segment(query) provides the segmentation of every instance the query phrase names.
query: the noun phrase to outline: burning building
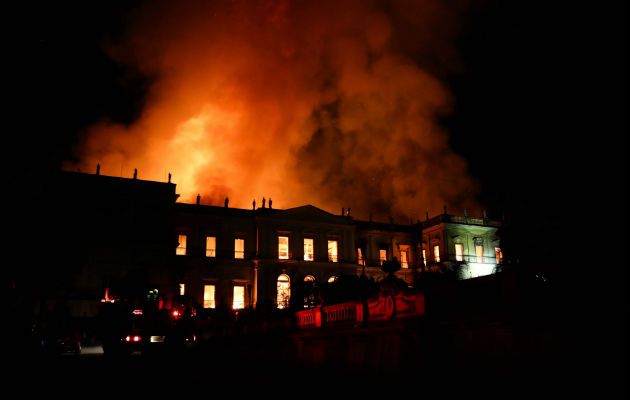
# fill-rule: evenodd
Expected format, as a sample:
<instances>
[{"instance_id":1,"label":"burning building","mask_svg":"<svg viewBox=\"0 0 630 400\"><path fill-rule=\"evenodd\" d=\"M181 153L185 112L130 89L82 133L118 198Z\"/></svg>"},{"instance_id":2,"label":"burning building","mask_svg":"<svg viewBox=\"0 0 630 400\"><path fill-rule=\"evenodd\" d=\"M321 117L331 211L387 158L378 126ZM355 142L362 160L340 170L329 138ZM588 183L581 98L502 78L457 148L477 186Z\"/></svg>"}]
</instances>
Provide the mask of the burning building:
<instances>
[{"instance_id":1,"label":"burning building","mask_svg":"<svg viewBox=\"0 0 630 400\"><path fill-rule=\"evenodd\" d=\"M47 211L51 220L46 225L55 229L48 252L59 267L54 280L48 282L49 296L42 295L42 310L64 303L72 316L93 316L100 302L142 297L150 290L161 308L171 309L183 296L189 299L200 309L236 310L261 307L303 309L318 305L321 301L312 289L349 277L362 277L378 282L386 276L381 267L384 262L398 262L401 268L395 274L409 286L413 286L421 273L436 269L457 273L460 280L493 273L501 260L501 251L496 233L499 223L488 219L444 214L420 222L404 224L354 219L349 209L333 214L311 205L282 209L273 208L272 199L264 199L258 208L255 201L249 209L231 207L227 198L221 206L179 202L175 183L115 177L75 172L62 172L57 182L51 186L56 194Z\"/></svg>"}]
</instances>

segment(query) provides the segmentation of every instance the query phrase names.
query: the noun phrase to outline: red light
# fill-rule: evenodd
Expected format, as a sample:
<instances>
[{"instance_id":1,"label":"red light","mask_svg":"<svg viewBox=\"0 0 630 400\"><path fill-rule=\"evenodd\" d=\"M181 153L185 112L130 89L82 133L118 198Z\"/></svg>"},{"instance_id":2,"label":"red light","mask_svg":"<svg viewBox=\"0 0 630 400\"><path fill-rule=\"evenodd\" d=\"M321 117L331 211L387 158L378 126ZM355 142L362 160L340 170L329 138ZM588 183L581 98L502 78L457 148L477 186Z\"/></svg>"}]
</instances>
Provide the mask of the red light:
<instances>
[{"instance_id":1,"label":"red light","mask_svg":"<svg viewBox=\"0 0 630 400\"><path fill-rule=\"evenodd\" d=\"M135 336L126 336L125 341L128 342L132 341L135 342L139 342L141 339L141 337L137 335L133 335Z\"/></svg>"},{"instance_id":2,"label":"red light","mask_svg":"<svg viewBox=\"0 0 630 400\"><path fill-rule=\"evenodd\" d=\"M140 341L140 337L138 336L134 336L133 339L134 342L136 342Z\"/></svg>"}]
</instances>

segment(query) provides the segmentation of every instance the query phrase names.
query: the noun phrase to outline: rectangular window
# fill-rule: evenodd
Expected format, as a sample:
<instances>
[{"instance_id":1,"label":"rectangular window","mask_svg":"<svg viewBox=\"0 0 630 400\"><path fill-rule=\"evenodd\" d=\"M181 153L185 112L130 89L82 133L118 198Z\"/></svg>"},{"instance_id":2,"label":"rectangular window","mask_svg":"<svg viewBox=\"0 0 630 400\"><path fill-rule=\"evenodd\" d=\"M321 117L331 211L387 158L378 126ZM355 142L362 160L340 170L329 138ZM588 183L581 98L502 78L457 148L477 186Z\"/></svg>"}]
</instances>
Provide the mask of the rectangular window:
<instances>
[{"instance_id":1,"label":"rectangular window","mask_svg":"<svg viewBox=\"0 0 630 400\"><path fill-rule=\"evenodd\" d=\"M463 250L463 244L457 243L459 244L455 244L455 251L456 261L464 261Z\"/></svg>"},{"instance_id":2,"label":"rectangular window","mask_svg":"<svg viewBox=\"0 0 630 400\"><path fill-rule=\"evenodd\" d=\"M243 286L234 286L233 295L233 309L243 309L245 306L245 287Z\"/></svg>"},{"instance_id":3,"label":"rectangular window","mask_svg":"<svg viewBox=\"0 0 630 400\"><path fill-rule=\"evenodd\" d=\"M388 260L387 259L387 250L381 249L379 251L379 256L380 264L382 265L384 261Z\"/></svg>"},{"instance_id":4,"label":"rectangular window","mask_svg":"<svg viewBox=\"0 0 630 400\"><path fill-rule=\"evenodd\" d=\"M423 263L425 267L427 265L426 256L426 250L424 249L422 249L422 253Z\"/></svg>"},{"instance_id":5,"label":"rectangular window","mask_svg":"<svg viewBox=\"0 0 630 400\"><path fill-rule=\"evenodd\" d=\"M408 268L409 266L409 253L410 247L407 245L401 245L399 246L400 252L400 263L402 268Z\"/></svg>"},{"instance_id":6,"label":"rectangular window","mask_svg":"<svg viewBox=\"0 0 630 400\"><path fill-rule=\"evenodd\" d=\"M205 308L216 308L215 297L215 289L216 289L215 285L204 285L204 289L203 306Z\"/></svg>"},{"instance_id":7,"label":"rectangular window","mask_svg":"<svg viewBox=\"0 0 630 400\"><path fill-rule=\"evenodd\" d=\"M314 239L310 238L305 238L304 241L304 260L307 261L313 261L314 259Z\"/></svg>"},{"instance_id":8,"label":"rectangular window","mask_svg":"<svg viewBox=\"0 0 630 400\"><path fill-rule=\"evenodd\" d=\"M361 248L357 248L357 255L358 263L359 265L363 265L364 262Z\"/></svg>"},{"instance_id":9,"label":"rectangular window","mask_svg":"<svg viewBox=\"0 0 630 400\"><path fill-rule=\"evenodd\" d=\"M482 263L484 262L483 257L484 252L483 251L483 245L475 245L475 248L477 260L478 263Z\"/></svg>"},{"instance_id":10,"label":"rectangular window","mask_svg":"<svg viewBox=\"0 0 630 400\"><path fill-rule=\"evenodd\" d=\"M183 234L179 234L178 237L178 245L176 249L176 255L186 255L187 236Z\"/></svg>"},{"instance_id":11,"label":"rectangular window","mask_svg":"<svg viewBox=\"0 0 630 400\"><path fill-rule=\"evenodd\" d=\"M502 264L503 262L503 258L501 248L497 247L495 247L496 263L498 264Z\"/></svg>"},{"instance_id":12,"label":"rectangular window","mask_svg":"<svg viewBox=\"0 0 630 400\"><path fill-rule=\"evenodd\" d=\"M434 252L434 259L436 262L440 262L440 258L439 245L435 245L433 248Z\"/></svg>"},{"instance_id":13,"label":"rectangular window","mask_svg":"<svg viewBox=\"0 0 630 400\"><path fill-rule=\"evenodd\" d=\"M216 237L212 236L207 236L206 239L206 257L216 257Z\"/></svg>"},{"instance_id":14,"label":"rectangular window","mask_svg":"<svg viewBox=\"0 0 630 400\"><path fill-rule=\"evenodd\" d=\"M179 293L181 296L185 295L185 284L181 283L180 285L179 283Z\"/></svg>"},{"instance_id":15,"label":"rectangular window","mask_svg":"<svg viewBox=\"0 0 630 400\"><path fill-rule=\"evenodd\" d=\"M234 257L237 259L244 259L244 239L237 238L236 240L235 238L235 253Z\"/></svg>"},{"instance_id":16,"label":"rectangular window","mask_svg":"<svg viewBox=\"0 0 630 400\"><path fill-rule=\"evenodd\" d=\"M328 258L329 262L338 262L338 242L335 240L329 240L328 243Z\"/></svg>"},{"instance_id":17,"label":"rectangular window","mask_svg":"<svg viewBox=\"0 0 630 400\"><path fill-rule=\"evenodd\" d=\"M289 237L285 236L279 236L278 239L278 258L281 259L289 259Z\"/></svg>"}]
</instances>

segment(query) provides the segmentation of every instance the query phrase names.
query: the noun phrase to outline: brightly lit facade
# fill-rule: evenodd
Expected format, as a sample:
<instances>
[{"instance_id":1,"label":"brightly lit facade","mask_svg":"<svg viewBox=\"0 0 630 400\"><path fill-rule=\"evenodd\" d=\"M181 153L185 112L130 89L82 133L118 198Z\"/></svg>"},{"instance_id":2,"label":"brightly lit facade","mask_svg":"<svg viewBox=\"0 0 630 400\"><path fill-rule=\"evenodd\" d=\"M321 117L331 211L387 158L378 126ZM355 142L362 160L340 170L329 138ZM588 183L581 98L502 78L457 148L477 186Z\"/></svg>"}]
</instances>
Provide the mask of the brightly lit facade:
<instances>
[{"instance_id":1,"label":"brightly lit facade","mask_svg":"<svg viewBox=\"0 0 630 400\"><path fill-rule=\"evenodd\" d=\"M249 210L177 203L175 209L176 231L186 232L186 257L178 257L177 261L186 260L181 270L186 271L186 287L189 294L212 308L221 307L235 310L263 305L282 309L290 307L311 306L317 303L304 294L304 287L334 283L340 275L364 275L377 281L385 277L381 267L384 262L396 259L402 268L395 273L411 286L422 271L439 266L453 270L461 280L494 273L502 255L496 232L499 224L488 219L467 217L444 214L432 219L409 225L356 220L346 215L335 215L309 205L290 209L278 209L262 208ZM212 300L208 299L208 283L212 282Z\"/></svg>"},{"instance_id":2,"label":"brightly lit facade","mask_svg":"<svg viewBox=\"0 0 630 400\"><path fill-rule=\"evenodd\" d=\"M500 241L496 231L500 226L500 222L485 218L443 214L422 222L422 247L428 263L440 263L445 267L456 272L459 279L466 279L493 274L497 271L497 266L502 263L502 254Z\"/></svg>"}]
</instances>

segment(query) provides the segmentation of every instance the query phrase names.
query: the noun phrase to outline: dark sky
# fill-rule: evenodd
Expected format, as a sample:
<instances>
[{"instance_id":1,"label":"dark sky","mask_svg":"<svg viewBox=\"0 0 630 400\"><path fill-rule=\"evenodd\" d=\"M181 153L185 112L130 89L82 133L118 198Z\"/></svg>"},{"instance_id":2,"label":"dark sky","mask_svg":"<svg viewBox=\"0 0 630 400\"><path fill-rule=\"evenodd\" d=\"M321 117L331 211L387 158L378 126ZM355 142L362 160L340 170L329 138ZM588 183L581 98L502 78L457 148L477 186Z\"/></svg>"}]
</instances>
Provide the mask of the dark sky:
<instances>
[{"instance_id":1,"label":"dark sky","mask_svg":"<svg viewBox=\"0 0 630 400\"><path fill-rule=\"evenodd\" d=\"M578 252L582 240L573 233L567 235L567 225L573 228L592 227L593 222L612 219L627 224L628 80L627 5L619 2L586 6L580 2L480 1L470 7L455 41L462 67L441 76L455 97L455 109L443 122L449 131L451 147L468 160L470 172L483 184L480 199L495 215L503 213L523 229L523 240L534 246L544 242L549 254L558 245L574 247L566 252ZM103 41L118 38L134 1L94 1L74 4L32 3L5 16L12 20L7 57L10 73L7 77L11 95L9 140L11 153L20 155L20 163L10 162L5 169L23 177L11 191L16 198L29 195L29 179L58 167L61 160L68 157L77 133L104 115L117 122L133 122L141 109L145 92L151 80L132 68L115 64L102 50ZM564 236L560 243L550 237Z\"/></svg>"}]
</instances>

